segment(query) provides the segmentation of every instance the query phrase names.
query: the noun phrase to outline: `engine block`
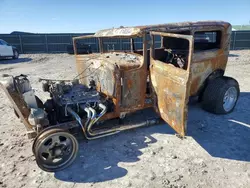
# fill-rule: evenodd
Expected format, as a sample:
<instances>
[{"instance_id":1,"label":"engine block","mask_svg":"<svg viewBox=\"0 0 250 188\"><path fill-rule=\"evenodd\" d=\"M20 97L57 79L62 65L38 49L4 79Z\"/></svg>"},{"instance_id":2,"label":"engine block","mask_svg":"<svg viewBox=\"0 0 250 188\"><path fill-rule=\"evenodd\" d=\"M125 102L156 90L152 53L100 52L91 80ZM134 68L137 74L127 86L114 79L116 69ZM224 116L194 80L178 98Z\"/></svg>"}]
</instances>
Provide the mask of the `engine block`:
<instances>
[{"instance_id":1,"label":"engine block","mask_svg":"<svg viewBox=\"0 0 250 188\"><path fill-rule=\"evenodd\" d=\"M100 94L95 89L79 84L73 84L69 83L65 84L64 82L62 83L56 83L53 85L52 85L50 93L52 94L54 100L57 104L61 106L68 105L79 104L83 104L95 102L99 102L100 98Z\"/></svg>"},{"instance_id":2,"label":"engine block","mask_svg":"<svg viewBox=\"0 0 250 188\"><path fill-rule=\"evenodd\" d=\"M45 106L46 112L48 113L51 124L56 124L56 122L63 122L71 120L72 117L68 116L67 108L70 108L76 111L78 115L82 118L87 114L84 110L85 107L89 107L96 108L99 104L101 100L100 93L95 89L95 85L92 81L89 86L79 84L78 80L70 81L60 81L46 80L43 84L43 90L50 93L51 99L46 101Z\"/></svg>"}]
</instances>

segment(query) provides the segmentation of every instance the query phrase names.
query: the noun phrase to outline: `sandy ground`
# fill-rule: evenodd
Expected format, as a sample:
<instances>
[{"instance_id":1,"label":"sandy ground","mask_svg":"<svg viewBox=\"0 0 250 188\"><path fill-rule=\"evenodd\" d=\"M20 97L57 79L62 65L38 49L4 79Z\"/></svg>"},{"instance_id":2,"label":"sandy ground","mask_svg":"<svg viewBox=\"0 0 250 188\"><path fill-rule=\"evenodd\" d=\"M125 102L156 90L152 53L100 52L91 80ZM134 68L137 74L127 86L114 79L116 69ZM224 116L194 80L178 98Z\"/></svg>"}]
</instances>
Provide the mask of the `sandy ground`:
<instances>
[{"instance_id":1,"label":"sandy ground","mask_svg":"<svg viewBox=\"0 0 250 188\"><path fill-rule=\"evenodd\" d=\"M188 133L187 139L182 140L176 137L173 130L166 125L160 125L128 131L112 136L88 142L80 140L80 150L77 158L73 165L65 170L55 173L47 173L38 168L31 150L32 141L26 137L24 127L15 116L9 102L4 94L0 91L0 142L0 187L45 187L68 187L72 188L83 187L108 187L112 188L121 187L182 187L196 188L201 187L250 187L250 87L250 49L241 51L231 51L226 75L234 77L239 81L241 93L238 103L233 113L221 116L214 115L201 110L199 104L193 103L189 105ZM34 88L39 96L44 99L48 96L41 93L41 84L37 81L39 77L50 78L72 78L76 75L74 57L66 54L39 54L35 55L21 55L20 60L0 60L0 74L7 73L16 75L21 73L29 75Z\"/></svg>"}]
</instances>

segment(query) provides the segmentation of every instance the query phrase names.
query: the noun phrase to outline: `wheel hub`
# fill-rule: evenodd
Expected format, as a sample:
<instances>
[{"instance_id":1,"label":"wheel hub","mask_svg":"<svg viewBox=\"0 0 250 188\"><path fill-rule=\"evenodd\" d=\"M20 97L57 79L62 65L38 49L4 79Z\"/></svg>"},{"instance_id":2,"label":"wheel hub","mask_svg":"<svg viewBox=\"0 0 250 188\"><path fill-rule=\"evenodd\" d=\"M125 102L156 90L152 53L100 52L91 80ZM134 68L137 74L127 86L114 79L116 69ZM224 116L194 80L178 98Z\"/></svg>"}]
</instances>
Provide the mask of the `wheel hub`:
<instances>
[{"instance_id":1,"label":"wheel hub","mask_svg":"<svg viewBox=\"0 0 250 188\"><path fill-rule=\"evenodd\" d=\"M235 87L231 87L225 92L223 100L223 106L224 110L228 112L229 111L234 107L237 99L237 91Z\"/></svg>"},{"instance_id":2,"label":"wheel hub","mask_svg":"<svg viewBox=\"0 0 250 188\"><path fill-rule=\"evenodd\" d=\"M78 145L77 141L74 136L67 132L60 130L58 133L57 131L52 129L47 131L39 136L35 141L34 146L34 153L36 157L37 165L38 163L39 167L46 171L55 171L60 170L66 167L72 163L76 156L76 154L78 150Z\"/></svg>"},{"instance_id":3,"label":"wheel hub","mask_svg":"<svg viewBox=\"0 0 250 188\"><path fill-rule=\"evenodd\" d=\"M61 148L53 148L52 150L53 154L52 155L56 157L59 157L64 154L64 153Z\"/></svg>"}]
</instances>

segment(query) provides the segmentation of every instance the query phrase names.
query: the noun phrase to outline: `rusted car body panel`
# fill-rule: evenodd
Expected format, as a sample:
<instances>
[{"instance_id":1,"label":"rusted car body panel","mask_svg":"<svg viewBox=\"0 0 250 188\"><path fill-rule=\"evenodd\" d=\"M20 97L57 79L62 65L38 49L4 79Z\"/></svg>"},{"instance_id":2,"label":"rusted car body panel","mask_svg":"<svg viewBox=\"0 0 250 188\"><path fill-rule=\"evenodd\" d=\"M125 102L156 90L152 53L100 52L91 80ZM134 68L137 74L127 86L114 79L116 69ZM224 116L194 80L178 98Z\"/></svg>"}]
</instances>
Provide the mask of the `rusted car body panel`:
<instances>
[{"instance_id":1,"label":"rusted car body panel","mask_svg":"<svg viewBox=\"0 0 250 188\"><path fill-rule=\"evenodd\" d=\"M227 23L228 24L224 23L223 25L219 26L211 26L208 28L199 28L193 30L193 34L196 31L198 31L221 30L222 34L221 43L221 48L219 49L206 51L198 52L194 52L191 65L191 76L192 74L191 89L190 94L191 96L196 95L199 90L204 82L208 77L210 75L215 71L218 70L222 70L224 73L227 63L230 46L231 30L231 25Z\"/></svg>"},{"instance_id":2,"label":"rusted car body panel","mask_svg":"<svg viewBox=\"0 0 250 188\"><path fill-rule=\"evenodd\" d=\"M206 21L204 22L188 22L168 24L153 25L132 27L124 27L98 31L95 35L76 37L72 40L76 45L76 40L97 37L99 41L99 46L101 54L81 55L75 54L78 73L81 74L84 70L89 68L87 62L94 62L91 66L97 68L105 62L106 67L111 65L114 71L110 72L103 70L102 81L98 81L97 88L102 92L113 100L115 104L115 112L105 114L102 119L109 119L141 109L153 106L162 118L183 137L186 133L187 105L189 97L197 95L208 77L216 70L225 71L229 49L231 30L231 24L221 21ZM180 69L153 59L153 40L151 36L151 51L149 60L147 45L150 42L145 39L150 32L154 35L182 38L189 41L189 47L188 66L186 70ZM130 37L132 42L132 37L143 37L143 49L142 54L134 53L131 44L131 53L126 53L136 57L140 61L140 65L131 66L128 60L126 66L121 66L123 60L110 57L117 52L104 52L103 45L103 39L109 37L125 38ZM213 31L216 30L221 31L221 48L215 50L194 52L194 33L200 31ZM146 88L148 75L152 94L146 94ZM91 68L83 74L87 75L91 72ZM150 61L150 70L147 70L147 65ZM110 90L109 85L116 86ZM86 83L86 80L82 79L82 83Z\"/></svg>"},{"instance_id":3,"label":"rusted car body panel","mask_svg":"<svg viewBox=\"0 0 250 188\"><path fill-rule=\"evenodd\" d=\"M30 110L24 100L22 96L20 96L20 94L15 91L15 87L13 81L12 83L12 79L6 79L8 80L4 80L0 81L0 86L3 90L7 96L13 106L14 110L16 114L20 119L20 120L25 126L27 132L28 138L32 138L36 136L36 132L33 129L33 127L28 120L28 118L30 114Z\"/></svg>"},{"instance_id":4,"label":"rusted car body panel","mask_svg":"<svg viewBox=\"0 0 250 188\"><path fill-rule=\"evenodd\" d=\"M150 63L150 73L152 86L154 90L154 97L155 105L156 109L164 120L177 132L182 136L185 136L186 132L187 109L187 105L189 97L190 79L190 63L192 58L193 46L193 37L190 35L183 35L170 33L156 32L150 32L152 39L156 35L171 37L180 38L185 39L189 41L189 48L188 63L187 70L180 69L173 66L154 59L154 54L151 50ZM154 46L154 39L151 45Z\"/></svg>"},{"instance_id":5,"label":"rusted car body panel","mask_svg":"<svg viewBox=\"0 0 250 188\"><path fill-rule=\"evenodd\" d=\"M120 37L137 36L141 36L146 32L154 31L165 32L187 31L199 31L204 30L208 31L209 29L212 30L220 28L223 29L227 30L231 32L231 26L228 22L220 21L199 21L197 22L187 22L171 23L165 24L147 25L143 26L127 27L115 28L103 30L101 30L95 33L92 37ZM83 36L81 37L75 37L75 39L85 38L87 36Z\"/></svg>"},{"instance_id":6,"label":"rusted car body panel","mask_svg":"<svg viewBox=\"0 0 250 188\"><path fill-rule=\"evenodd\" d=\"M78 150L78 142L72 133L81 130L85 139L91 140L119 133L121 131L158 124L160 117L178 133L180 137L184 137L187 132L188 101L190 96L199 96L203 108L208 111L212 109L216 110L211 112L224 114L232 111L237 101L239 94L239 86L236 80L223 77L227 62L229 51L231 28L230 23L210 21L206 22L191 22L119 28L99 31L95 35L83 36L73 38L73 44L76 61L77 75L71 80L54 80L46 78L40 78L43 92L48 92L50 97L44 102L39 99L31 85L27 75L12 75L4 74L0 84L13 106L15 114L24 123L29 138L35 138L32 149L39 167L47 172L54 172L65 168L72 163ZM76 46L77 40L93 38L98 38L100 53L78 54ZM120 41L120 48L125 40L126 50L115 51L114 43L111 50L107 42L109 37L117 39L111 41ZM135 42L138 37L143 40L143 46L136 49ZM219 98L224 91L224 96ZM218 102L220 106L214 106ZM220 88L225 90L215 90Z\"/></svg>"},{"instance_id":7,"label":"rusted car body panel","mask_svg":"<svg viewBox=\"0 0 250 188\"><path fill-rule=\"evenodd\" d=\"M145 62L147 57L138 54L132 53L125 53L127 54L116 52L117 53L111 52L113 53L108 53L98 54L80 55L76 55L76 64L79 75L84 72L84 75L80 77L80 82L86 85L89 81L89 78L94 79L96 83L98 92L101 92L109 98L114 102L115 106L114 112L107 113L100 119L104 120L123 116L124 114L136 111L142 109L146 107L152 107L152 103L145 103L146 79L147 75L147 71ZM146 43L143 48L146 50ZM87 77L86 75L90 75L91 73L91 77ZM78 38L74 38L75 40ZM95 70L99 69L99 71Z\"/></svg>"},{"instance_id":8,"label":"rusted car body panel","mask_svg":"<svg viewBox=\"0 0 250 188\"><path fill-rule=\"evenodd\" d=\"M189 22L143 26L131 27L124 27L99 31L94 35L75 37L73 39L77 70L80 83L86 86L94 81L96 89L100 94L102 99L106 101L110 100L113 106L112 110L108 111L98 119L102 121L117 118L122 118L128 113L147 108L153 107L162 119L166 121L174 130L182 136L185 136L186 132L187 110L188 112L187 104L190 96L195 96L200 93L207 79L217 70L222 75L226 67L229 51L230 44L231 26L229 23L220 21L206 21L204 22ZM188 47L185 49L188 53L185 67L180 68L169 64L164 60L155 59L155 51L161 49L164 53L164 42L166 42L164 38L174 38L184 40L188 42ZM37 132L28 120L31 113L21 95L15 92L13 92L15 88L12 82L1 82L0 84L11 101L16 112L32 138ZM196 51L194 46L194 34L201 31L221 31L220 48L203 51ZM120 38L129 38L131 51L127 52L104 51L103 41L109 37ZM99 47L100 53L86 54L77 54L76 41L89 38L97 38L99 42ZM135 50L133 45L134 37L141 37L143 42L143 48L139 50ZM161 47L156 49L154 45L154 36L161 36ZM102 131L103 137L125 129L121 127L115 131ZM82 124L82 120L77 119L69 124ZM93 139L93 137L86 136L89 139ZM152 48L148 49L149 43ZM83 129L85 135L87 130ZM151 35L149 40L147 35ZM102 137L98 135L96 138Z\"/></svg>"}]
</instances>

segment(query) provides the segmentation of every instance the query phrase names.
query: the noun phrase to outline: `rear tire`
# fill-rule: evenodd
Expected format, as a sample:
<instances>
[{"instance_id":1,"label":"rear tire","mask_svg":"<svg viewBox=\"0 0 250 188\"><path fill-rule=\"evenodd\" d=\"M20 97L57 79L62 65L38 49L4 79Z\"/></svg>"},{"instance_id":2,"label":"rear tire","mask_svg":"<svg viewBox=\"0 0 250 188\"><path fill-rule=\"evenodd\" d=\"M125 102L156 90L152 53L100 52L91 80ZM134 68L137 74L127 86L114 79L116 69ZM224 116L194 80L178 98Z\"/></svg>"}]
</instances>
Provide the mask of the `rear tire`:
<instances>
[{"instance_id":1,"label":"rear tire","mask_svg":"<svg viewBox=\"0 0 250 188\"><path fill-rule=\"evenodd\" d=\"M13 57L11 58L16 59L20 58L19 57L19 54L17 50L13 50Z\"/></svg>"},{"instance_id":2,"label":"rear tire","mask_svg":"<svg viewBox=\"0 0 250 188\"><path fill-rule=\"evenodd\" d=\"M226 114L232 112L237 102L240 93L239 86L238 82L234 79L229 77L218 77L210 82L205 89L205 90L202 96L201 103L203 109L209 112L217 114Z\"/></svg>"}]
</instances>

